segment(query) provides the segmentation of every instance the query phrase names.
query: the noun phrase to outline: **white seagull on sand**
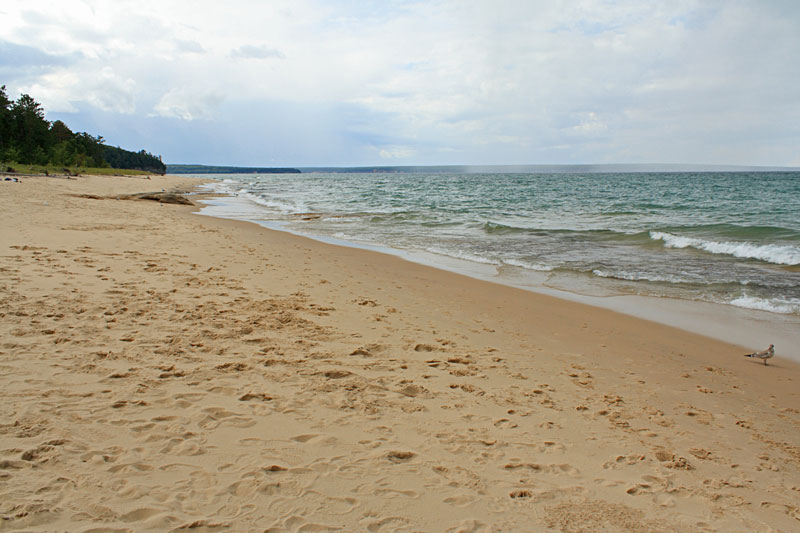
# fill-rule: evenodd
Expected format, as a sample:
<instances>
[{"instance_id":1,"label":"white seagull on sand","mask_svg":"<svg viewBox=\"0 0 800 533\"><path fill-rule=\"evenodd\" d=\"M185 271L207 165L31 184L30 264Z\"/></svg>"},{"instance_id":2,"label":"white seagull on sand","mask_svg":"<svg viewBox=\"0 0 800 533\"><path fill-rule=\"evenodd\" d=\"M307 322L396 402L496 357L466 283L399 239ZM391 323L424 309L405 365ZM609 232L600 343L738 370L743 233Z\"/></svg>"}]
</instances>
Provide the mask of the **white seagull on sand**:
<instances>
[{"instance_id":1,"label":"white seagull on sand","mask_svg":"<svg viewBox=\"0 0 800 533\"><path fill-rule=\"evenodd\" d=\"M745 355L746 357L757 358L763 360L765 365L767 365L767 359L774 357L774 345L770 344L769 348L765 350Z\"/></svg>"}]
</instances>

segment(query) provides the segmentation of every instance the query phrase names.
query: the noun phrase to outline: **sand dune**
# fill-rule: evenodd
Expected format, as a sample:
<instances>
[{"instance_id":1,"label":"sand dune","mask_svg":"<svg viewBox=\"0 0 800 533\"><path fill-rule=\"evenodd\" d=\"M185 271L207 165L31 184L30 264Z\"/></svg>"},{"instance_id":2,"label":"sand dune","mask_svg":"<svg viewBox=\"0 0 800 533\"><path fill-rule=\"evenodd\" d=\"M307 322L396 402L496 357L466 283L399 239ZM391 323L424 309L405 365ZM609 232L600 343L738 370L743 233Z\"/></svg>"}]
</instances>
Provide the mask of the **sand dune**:
<instances>
[{"instance_id":1,"label":"sand dune","mask_svg":"<svg viewBox=\"0 0 800 533\"><path fill-rule=\"evenodd\" d=\"M243 223L196 216L188 206L111 199L116 195L189 188L196 182L185 178L155 177L149 182L127 178L86 177L73 180L34 178L0 185L4 226L0 243L0 530L109 532L190 530L218 531L797 531L800 523L800 371L777 352L769 366L740 357L747 349L618 314L478 281L363 250L335 247Z\"/></svg>"}]
</instances>

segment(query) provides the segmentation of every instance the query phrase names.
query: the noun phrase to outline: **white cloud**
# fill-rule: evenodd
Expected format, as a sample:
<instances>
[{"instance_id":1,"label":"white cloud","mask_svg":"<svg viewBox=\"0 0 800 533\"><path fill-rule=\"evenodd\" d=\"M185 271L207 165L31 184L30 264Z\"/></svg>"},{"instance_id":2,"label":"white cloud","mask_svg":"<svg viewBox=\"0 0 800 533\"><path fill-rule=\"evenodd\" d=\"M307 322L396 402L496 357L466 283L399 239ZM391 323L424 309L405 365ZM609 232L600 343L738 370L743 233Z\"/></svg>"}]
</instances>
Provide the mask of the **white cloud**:
<instances>
[{"instance_id":1,"label":"white cloud","mask_svg":"<svg viewBox=\"0 0 800 533\"><path fill-rule=\"evenodd\" d=\"M608 126L595 112L581 113L580 123L570 128L570 131L575 134L581 136L599 136L605 134L608 130Z\"/></svg>"},{"instance_id":2,"label":"white cloud","mask_svg":"<svg viewBox=\"0 0 800 533\"><path fill-rule=\"evenodd\" d=\"M382 148L378 152L379 156L384 159L409 159L415 155L415 151L411 148L407 146L387 146Z\"/></svg>"},{"instance_id":3,"label":"white cloud","mask_svg":"<svg viewBox=\"0 0 800 533\"><path fill-rule=\"evenodd\" d=\"M135 113L135 92L136 82L132 79L117 75L110 67L104 67L95 80L89 82L89 89L87 93L87 99L89 103L105 111L112 111L120 113Z\"/></svg>"},{"instance_id":4,"label":"white cloud","mask_svg":"<svg viewBox=\"0 0 800 533\"><path fill-rule=\"evenodd\" d=\"M41 76L37 82L27 86L20 86L19 91L35 96L36 100L41 102L47 112L60 112L73 113L78 111L73 102L76 99L77 91L70 90L78 86L80 80L76 74L64 71L61 71Z\"/></svg>"},{"instance_id":5,"label":"white cloud","mask_svg":"<svg viewBox=\"0 0 800 533\"><path fill-rule=\"evenodd\" d=\"M678 162L704 153L731 159L720 163L791 163L797 152L779 139L798 138L800 63L792 60L800 46L800 3L687 0L661 3L589 0L557 3L543 0L455 0L370 3L297 0L211 2L202 0L188 4L155 0L120 0L115 2L8 0L0 40L39 49L42 57L69 56L69 64L7 65L0 72L10 89L25 87L48 108L73 112L84 104L119 113L150 113L182 120L216 120L215 110L223 101L349 106L348 122L338 124L337 139L352 138L349 154L360 150L364 157L438 158L447 155L530 163L545 158L593 161L600 157ZM752 150L726 150L732 131L751 136ZM330 130L329 117L318 117ZM411 154L395 148L413 146Z\"/></svg>"},{"instance_id":6,"label":"white cloud","mask_svg":"<svg viewBox=\"0 0 800 533\"><path fill-rule=\"evenodd\" d=\"M212 92L198 92L184 88L175 88L165 93L154 107L155 115L176 118L186 121L190 121L198 119L208 119L213 116L213 112L217 109L224 99L223 95Z\"/></svg>"},{"instance_id":7,"label":"white cloud","mask_svg":"<svg viewBox=\"0 0 800 533\"><path fill-rule=\"evenodd\" d=\"M115 73L111 67L105 67L91 76L85 76L75 71L60 69L50 73L42 75L38 81L28 86L22 86L20 90L29 94L42 103L46 110L50 112L77 112L76 102L86 102L104 111L128 114L136 112L135 96L136 82L130 78L126 78Z\"/></svg>"}]
</instances>

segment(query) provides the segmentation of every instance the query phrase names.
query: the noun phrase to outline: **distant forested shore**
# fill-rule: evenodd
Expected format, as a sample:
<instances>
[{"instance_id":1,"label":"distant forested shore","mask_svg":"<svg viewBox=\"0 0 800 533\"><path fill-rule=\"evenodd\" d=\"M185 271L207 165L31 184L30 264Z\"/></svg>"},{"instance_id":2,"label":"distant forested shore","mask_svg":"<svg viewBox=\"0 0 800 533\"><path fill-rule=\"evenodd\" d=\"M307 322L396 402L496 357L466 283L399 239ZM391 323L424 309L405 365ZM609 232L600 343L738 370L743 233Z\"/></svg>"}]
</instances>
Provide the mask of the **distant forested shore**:
<instances>
[{"instance_id":1,"label":"distant forested shore","mask_svg":"<svg viewBox=\"0 0 800 533\"><path fill-rule=\"evenodd\" d=\"M733 172L795 172L800 171L799 167L777 167L703 164L562 164L540 165L475 165L471 166L457 165L394 166L334 167L303 167L293 168L216 166L189 164L169 164L166 172L170 174L275 174L298 173L371 173L390 174L394 173L457 174L590 174L649 173L678 173Z\"/></svg>"},{"instance_id":2,"label":"distant forested shore","mask_svg":"<svg viewBox=\"0 0 800 533\"><path fill-rule=\"evenodd\" d=\"M284 174L291 173L298 174L302 172L298 169L292 168L260 167L213 166L188 164L169 164L166 169L168 174L271 174Z\"/></svg>"},{"instance_id":3,"label":"distant forested shore","mask_svg":"<svg viewBox=\"0 0 800 533\"><path fill-rule=\"evenodd\" d=\"M0 163L4 172L15 171L19 165L32 165L69 168L84 167L139 170L156 174L165 174L166 166L159 157L144 151L134 152L111 146L107 146L102 136L93 136L85 132L74 133L64 122L58 120L51 122L46 120L43 106L27 94L21 94L16 101L9 100L4 84L0 89Z\"/></svg>"}]
</instances>

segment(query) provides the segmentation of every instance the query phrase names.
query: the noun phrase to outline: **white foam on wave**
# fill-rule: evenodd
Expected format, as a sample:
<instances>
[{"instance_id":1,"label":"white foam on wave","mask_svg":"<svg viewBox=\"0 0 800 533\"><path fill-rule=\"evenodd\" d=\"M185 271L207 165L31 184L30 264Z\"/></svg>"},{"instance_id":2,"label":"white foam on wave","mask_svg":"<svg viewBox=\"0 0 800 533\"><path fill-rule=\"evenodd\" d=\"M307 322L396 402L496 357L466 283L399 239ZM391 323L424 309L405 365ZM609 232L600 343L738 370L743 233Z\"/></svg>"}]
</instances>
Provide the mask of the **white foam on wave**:
<instances>
[{"instance_id":1,"label":"white foam on wave","mask_svg":"<svg viewBox=\"0 0 800 533\"><path fill-rule=\"evenodd\" d=\"M434 254L436 254L477 263L501 266L500 262L492 259L460 250L449 250L437 247L430 247L425 250Z\"/></svg>"},{"instance_id":2,"label":"white foam on wave","mask_svg":"<svg viewBox=\"0 0 800 533\"><path fill-rule=\"evenodd\" d=\"M503 262L508 265L522 268L535 271L542 272L548 272L553 271L554 267L547 265L536 263L532 263L525 261L514 259L505 259Z\"/></svg>"},{"instance_id":3,"label":"white foam on wave","mask_svg":"<svg viewBox=\"0 0 800 533\"><path fill-rule=\"evenodd\" d=\"M237 192L237 196L244 198L252 202L283 214L293 214L306 212L307 210L304 205L295 205L268 198L256 193L251 192L245 189L242 189Z\"/></svg>"},{"instance_id":4,"label":"white foam on wave","mask_svg":"<svg viewBox=\"0 0 800 533\"><path fill-rule=\"evenodd\" d=\"M240 180L226 178L201 185L201 188L217 194L224 194L236 198L243 199L269 209L270 211L277 212L283 215L301 213L308 211L305 205L301 203L294 204L277 200L261 193L255 192Z\"/></svg>"},{"instance_id":5,"label":"white foam on wave","mask_svg":"<svg viewBox=\"0 0 800 533\"><path fill-rule=\"evenodd\" d=\"M677 276L666 276L655 274L636 272L619 271L614 272L598 269L591 271L595 276L612 279L617 279L629 281L644 281L666 283L692 283L691 281Z\"/></svg>"},{"instance_id":6,"label":"white foam on wave","mask_svg":"<svg viewBox=\"0 0 800 533\"><path fill-rule=\"evenodd\" d=\"M200 190L207 191L212 193L225 194L231 194L232 190L227 183L220 181L214 181L212 182L204 183L199 186Z\"/></svg>"},{"instance_id":7,"label":"white foam on wave","mask_svg":"<svg viewBox=\"0 0 800 533\"><path fill-rule=\"evenodd\" d=\"M731 301L731 305L743 308L752 309L784 314L800 313L800 299L767 299L744 295Z\"/></svg>"},{"instance_id":8,"label":"white foam on wave","mask_svg":"<svg viewBox=\"0 0 800 533\"><path fill-rule=\"evenodd\" d=\"M725 242L709 241L691 237L676 235L664 232L649 231L650 239L663 241L665 247L678 249L690 247L714 254L727 255L742 258L756 259L774 264L791 265L800 265L800 249L793 246L772 244L760 245L747 242Z\"/></svg>"}]
</instances>

